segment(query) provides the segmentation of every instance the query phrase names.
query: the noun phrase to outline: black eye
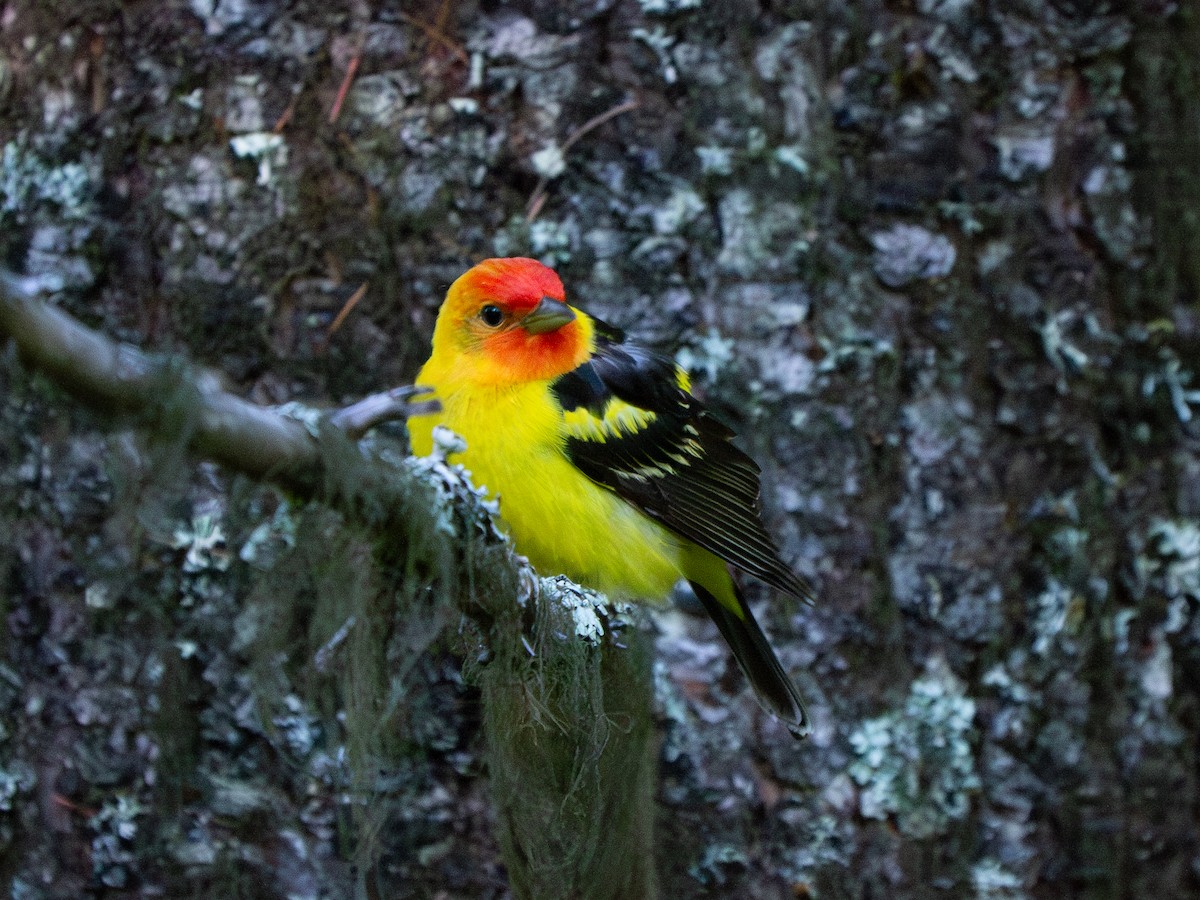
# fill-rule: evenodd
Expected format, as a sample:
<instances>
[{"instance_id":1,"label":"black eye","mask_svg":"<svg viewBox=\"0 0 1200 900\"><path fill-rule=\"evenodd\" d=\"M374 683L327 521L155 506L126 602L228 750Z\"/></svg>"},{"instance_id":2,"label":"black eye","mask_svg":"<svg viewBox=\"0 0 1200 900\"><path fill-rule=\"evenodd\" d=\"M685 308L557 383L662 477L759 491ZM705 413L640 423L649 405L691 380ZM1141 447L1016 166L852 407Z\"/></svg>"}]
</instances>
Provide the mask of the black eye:
<instances>
[{"instance_id":1,"label":"black eye","mask_svg":"<svg viewBox=\"0 0 1200 900\"><path fill-rule=\"evenodd\" d=\"M480 314L482 321L487 325L491 327L495 327L500 325L504 319L504 313L497 305L489 304L482 307Z\"/></svg>"}]
</instances>

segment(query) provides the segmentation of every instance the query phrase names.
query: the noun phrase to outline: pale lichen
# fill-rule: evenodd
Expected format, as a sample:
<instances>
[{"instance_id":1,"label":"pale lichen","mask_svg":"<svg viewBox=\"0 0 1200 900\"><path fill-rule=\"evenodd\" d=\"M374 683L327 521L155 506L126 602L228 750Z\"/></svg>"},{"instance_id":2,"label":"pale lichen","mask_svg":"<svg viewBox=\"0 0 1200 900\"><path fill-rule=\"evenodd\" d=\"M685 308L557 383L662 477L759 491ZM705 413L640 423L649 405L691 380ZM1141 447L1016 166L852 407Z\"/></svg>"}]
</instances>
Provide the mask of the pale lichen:
<instances>
[{"instance_id":1,"label":"pale lichen","mask_svg":"<svg viewBox=\"0 0 1200 900\"><path fill-rule=\"evenodd\" d=\"M881 281L890 288L898 288L916 281L943 277L952 270L957 254L954 244L946 237L919 226L898 223L887 230L874 233L870 238L874 251L874 270Z\"/></svg>"},{"instance_id":2,"label":"pale lichen","mask_svg":"<svg viewBox=\"0 0 1200 900\"><path fill-rule=\"evenodd\" d=\"M849 736L855 757L847 772L860 788L859 809L866 818L893 819L902 834L920 840L946 833L954 822L964 819L970 808L970 799L981 787L974 757L976 702L964 694L965 687L940 658L933 660L925 676L914 681L902 708L862 722Z\"/></svg>"},{"instance_id":3,"label":"pale lichen","mask_svg":"<svg viewBox=\"0 0 1200 900\"><path fill-rule=\"evenodd\" d=\"M245 540L237 553L242 562L265 569L274 564L282 553L296 545L297 523L290 503L284 501L279 503L270 518L260 521Z\"/></svg>"},{"instance_id":4,"label":"pale lichen","mask_svg":"<svg viewBox=\"0 0 1200 900\"><path fill-rule=\"evenodd\" d=\"M94 835L91 841L91 863L93 872L100 882L109 888L122 888L127 886L131 877L131 868L137 861L134 842L139 830L138 820L145 812L135 796L122 793L107 802L90 818L89 823Z\"/></svg>"},{"instance_id":5,"label":"pale lichen","mask_svg":"<svg viewBox=\"0 0 1200 900\"><path fill-rule=\"evenodd\" d=\"M679 72L672 57L671 51L677 40L659 23L650 28L637 27L631 30L630 37L644 44L654 53L658 60L662 77L666 84L675 84L679 79Z\"/></svg>"},{"instance_id":6,"label":"pale lichen","mask_svg":"<svg viewBox=\"0 0 1200 900\"><path fill-rule=\"evenodd\" d=\"M492 523L491 516L498 514L499 506L494 499L489 499L487 485L475 485L471 479L471 473L460 464L449 461L449 457L463 452L466 448L465 440L448 428L440 425L433 429L433 452L427 457L408 457L402 463L434 487L436 492L437 530L454 537L460 534L460 520L457 515L455 503L465 497L472 497L471 528L480 529L498 539L502 539Z\"/></svg>"},{"instance_id":7,"label":"pale lichen","mask_svg":"<svg viewBox=\"0 0 1200 900\"><path fill-rule=\"evenodd\" d=\"M1191 520L1173 520L1159 519L1151 525L1148 534L1156 555L1151 570L1162 579L1162 588L1169 598L1189 597L1194 600L1200 600L1200 524Z\"/></svg>"},{"instance_id":8,"label":"pale lichen","mask_svg":"<svg viewBox=\"0 0 1200 900\"><path fill-rule=\"evenodd\" d=\"M226 535L217 515L210 511L206 510L198 512L187 526L181 526L176 529L170 542L174 548L186 550L183 565L183 571L189 573L198 573L207 570L223 571L229 566L230 554L226 544Z\"/></svg>"},{"instance_id":9,"label":"pale lichen","mask_svg":"<svg viewBox=\"0 0 1200 900\"><path fill-rule=\"evenodd\" d=\"M22 761L14 761L8 765L0 768L0 812L6 813L13 810L15 800L19 794L26 794L33 790L37 782L36 772L26 763Z\"/></svg>"},{"instance_id":10,"label":"pale lichen","mask_svg":"<svg viewBox=\"0 0 1200 900\"><path fill-rule=\"evenodd\" d=\"M1152 397L1160 387L1165 388L1173 410L1180 422L1189 423L1194 415L1192 406L1200 406L1200 390L1192 387L1193 373L1184 367L1176 353L1170 348L1164 347L1159 350L1160 367L1144 375L1142 383L1142 394L1146 397Z\"/></svg>"},{"instance_id":11,"label":"pale lichen","mask_svg":"<svg viewBox=\"0 0 1200 900\"><path fill-rule=\"evenodd\" d=\"M638 0L638 4L644 13L651 15L667 15L699 9L703 6L704 0Z\"/></svg>"},{"instance_id":12,"label":"pale lichen","mask_svg":"<svg viewBox=\"0 0 1200 900\"><path fill-rule=\"evenodd\" d=\"M702 374L707 381L712 382L734 362L736 341L723 336L715 329L710 329L699 337L695 344L681 347L675 354L676 361L684 370L694 374Z\"/></svg>"},{"instance_id":13,"label":"pale lichen","mask_svg":"<svg viewBox=\"0 0 1200 900\"><path fill-rule=\"evenodd\" d=\"M1030 600L1030 618L1033 640L1031 649L1036 656L1045 657L1053 653L1073 655L1079 651L1074 638L1080 627L1084 611L1084 600L1078 593L1052 576L1043 590Z\"/></svg>"},{"instance_id":14,"label":"pale lichen","mask_svg":"<svg viewBox=\"0 0 1200 900\"><path fill-rule=\"evenodd\" d=\"M85 219L90 213L96 187L88 167L78 161L54 165L19 141L11 141L5 144L0 159L0 221L9 216L27 217L31 208L38 204L48 203L53 205L58 216L70 220Z\"/></svg>"},{"instance_id":15,"label":"pale lichen","mask_svg":"<svg viewBox=\"0 0 1200 900\"><path fill-rule=\"evenodd\" d=\"M236 157L250 159L257 163L258 169L256 184L260 186L267 186L272 183L275 170L287 166L288 148L283 136L272 132L252 132L236 136L230 140L230 147Z\"/></svg>"},{"instance_id":16,"label":"pale lichen","mask_svg":"<svg viewBox=\"0 0 1200 900\"><path fill-rule=\"evenodd\" d=\"M1020 878L1006 868L998 860L987 858L971 867L971 884L975 900L1022 900L1029 896Z\"/></svg>"},{"instance_id":17,"label":"pale lichen","mask_svg":"<svg viewBox=\"0 0 1200 900\"><path fill-rule=\"evenodd\" d=\"M744 869L749 861L743 850L731 845L722 843L707 846L698 860L689 867L689 875L702 884L712 886L726 884L733 873Z\"/></svg>"},{"instance_id":18,"label":"pale lichen","mask_svg":"<svg viewBox=\"0 0 1200 900\"><path fill-rule=\"evenodd\" d=\"M613 603L603 594L581 587L562 575L540 578L539 592L543 601L558 605L569 613L574 637L597 647L605 634L606 624L610 631L614 631L629 623L630 607L623 603Z\"/></svg>"}]
</instances>

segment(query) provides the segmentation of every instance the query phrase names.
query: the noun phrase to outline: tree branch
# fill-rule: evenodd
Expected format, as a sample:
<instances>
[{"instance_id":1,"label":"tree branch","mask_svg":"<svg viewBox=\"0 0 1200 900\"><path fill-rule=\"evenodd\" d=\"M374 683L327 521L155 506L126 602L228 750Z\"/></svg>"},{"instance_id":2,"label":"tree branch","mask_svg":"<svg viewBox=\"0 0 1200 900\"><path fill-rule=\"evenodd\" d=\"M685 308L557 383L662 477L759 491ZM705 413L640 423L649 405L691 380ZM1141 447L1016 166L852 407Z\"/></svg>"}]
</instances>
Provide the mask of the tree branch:
<instances>
[{"instance_id":1,"label":"tree branch","mask_svg":"<svg viewBox=\"0 0 1200 900\"><path fill-rule=\"evenodd\" d=\"M181 372L178 361L151 355L129 344L117 342L89 328L41 298L46 288L40 281L0 270L0 333L11 337L25 363L83 402L97 410L117 414L138 414L154 408L162 400L164 384L182 379L191 393L193 423L188 448L198 455L249 476L271 480L290 489L303 489L319 482L320 446L309 426L299 420L249 402L223 389L216 374L194 370ZM354 440L384 422L438 409L434 400L411 404L408 399L428 391L407 386L374 395L325 416L328 422Z\"/></svg>"},{"instance_id":2,"label":"tree branch","mask_svg":"<svg viewBox=\"0 0 1200 900\"><path fill-rule=\"evenodd\" d=\"M0 276L0 333L8 333L27 365L43 374L73 396L100 411L120 414L141 412L159 401L164 380L172 377L174 366L169 359L154 357L130 345L117 342L82 325L70 315L38 297L44 288L37 280L2 272ZM217 377L207 373L194 378L196 424L190 442L193 451L238 471L258 477L276 476L314 466L318 458L316 441L302 423L246 401L220 388Z\"/></svg>"},{"instance_id":3,"label":"tree branch","mask_svg":"<svg viewBox=\"0 0 1200 900\"><path fill-rule=\"evenodd\" d=\"M388 421L406 418L411 415L422 414L440 411L440 404L435 400L412 402L412 398L429 393L430 389L417 385L398 387L385 392L371 395L349 406L336 411L329 415L329 423L353 438L360 438L370 430Z\"/></svg>"},{"instance_id":4,"label":"tree branch","mask_svg":"<svg viewBox=\"0 0 1200 900\"><path fill-rule=\"evenodd\" d=\"M362 449L353 441L378 423L431 407L432 400L409 402L427 391L406 387L376 395L310 423L248 402L221 388L218 377L104 337L41 298L43 284L0 271L0 334L12 338L24 361L80 400L101 411L134 416L146 430L181 440L191 452L253 477L274 482L301 495L323 501L379 535L380 563L402 560L401 572L450 597L479 625L488 647L479 675L492 790L499 808L500 838L516 896L653 896L654 746L648 641L636 628L614 640L623 618L601 597L560 578L538 580L493 529L485 500L459 469L438 458L403 459ZM314 665L322 669L332 648L360 623L350 620L318 652Z\"/></svg>"}]
</instances>

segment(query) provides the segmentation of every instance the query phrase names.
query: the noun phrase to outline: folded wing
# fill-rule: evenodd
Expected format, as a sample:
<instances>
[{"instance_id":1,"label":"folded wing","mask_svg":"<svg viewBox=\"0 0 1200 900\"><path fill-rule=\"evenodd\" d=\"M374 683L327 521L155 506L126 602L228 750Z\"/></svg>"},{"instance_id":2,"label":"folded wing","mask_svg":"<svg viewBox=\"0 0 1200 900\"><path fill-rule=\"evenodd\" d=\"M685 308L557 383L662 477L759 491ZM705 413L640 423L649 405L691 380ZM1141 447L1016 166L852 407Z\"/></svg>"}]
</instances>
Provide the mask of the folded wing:
<instances>
[{"instance_id":1,"label":"folded wing","mask_svg":"<svg viewBox=\"0 0 1200 900\"><path fill-rule=\"evenodd\" d=\"M571 462L594 481L610 489L665 527L778 589L804 599L813 597L809 587L779 559L777 548L762 524L758 465L731 443L734 433L714 418L688 390L687 376L668 358L624 342L621 332L597 320L596 350L591 360L555 381L552 388L564 411L567 436L565 450Z\"/></svg>"}]
</instances>

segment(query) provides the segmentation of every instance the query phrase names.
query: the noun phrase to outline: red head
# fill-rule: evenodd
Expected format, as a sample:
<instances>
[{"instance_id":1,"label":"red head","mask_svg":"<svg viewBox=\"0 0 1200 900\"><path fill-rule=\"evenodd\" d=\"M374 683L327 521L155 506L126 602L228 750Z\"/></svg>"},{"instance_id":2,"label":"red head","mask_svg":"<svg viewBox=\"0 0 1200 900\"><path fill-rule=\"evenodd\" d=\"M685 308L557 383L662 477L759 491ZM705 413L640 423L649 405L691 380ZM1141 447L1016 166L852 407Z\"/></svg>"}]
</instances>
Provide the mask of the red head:
<instances>
[{"instance_id":1,"label":"red head","mask_svg":"<svg viewBox=\"0 0 1200 900\"><path fill-rule=\"evenodd\" d=\"M455 368L454 376L488 384L516 383L550 379L571 370L586 360L590 352L591 326L587 318L566 304L563 286L557 274L536 260L525 258L486 259L462 275L451 285L440 311L435 329L432 360Z\"/></svg>"}]
</instances>

